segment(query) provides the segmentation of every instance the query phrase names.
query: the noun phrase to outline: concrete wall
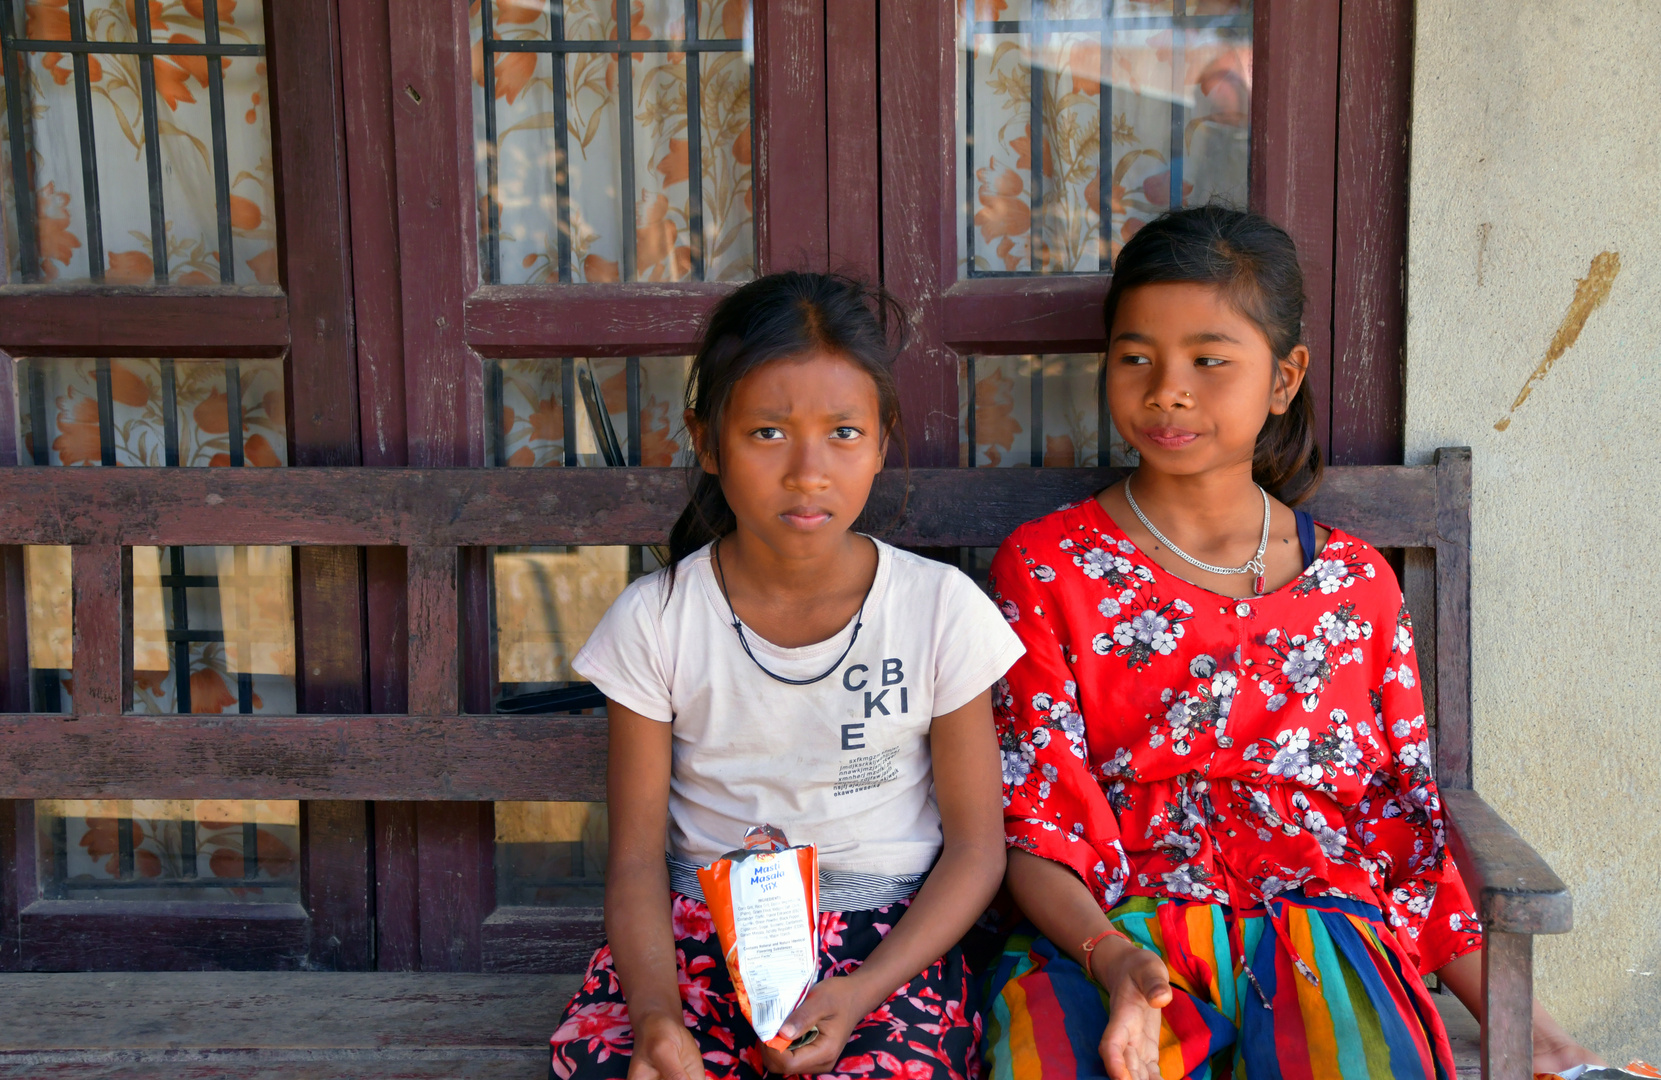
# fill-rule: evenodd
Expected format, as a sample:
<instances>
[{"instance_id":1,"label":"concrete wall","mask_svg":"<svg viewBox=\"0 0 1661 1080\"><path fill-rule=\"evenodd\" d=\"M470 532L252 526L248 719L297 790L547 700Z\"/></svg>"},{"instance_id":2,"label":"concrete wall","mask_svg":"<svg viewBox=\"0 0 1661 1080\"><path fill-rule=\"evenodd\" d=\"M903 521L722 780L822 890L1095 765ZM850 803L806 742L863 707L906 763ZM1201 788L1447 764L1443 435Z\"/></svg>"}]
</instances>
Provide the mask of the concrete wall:
<instances>
[{"instance_id":1,"label":"concrete wall","mask_svg":"<svg viewBox=\"0 0 1661 1080\"><path fill-rule=\"evenodd\" d=\"M1476 785L1547 858L1574 891L1576 930L1568 936L1540 939L1537 994L1577 1037L1618 1064L1637 1056L1661 1063L1661 595L1661 3L1651 0L1419 0L1417 18L1410 198L1407 445L1409 462L1424 463L1437 445L1471 445L1475 461L1474 602Z\"/></svg>"}]
</instances>

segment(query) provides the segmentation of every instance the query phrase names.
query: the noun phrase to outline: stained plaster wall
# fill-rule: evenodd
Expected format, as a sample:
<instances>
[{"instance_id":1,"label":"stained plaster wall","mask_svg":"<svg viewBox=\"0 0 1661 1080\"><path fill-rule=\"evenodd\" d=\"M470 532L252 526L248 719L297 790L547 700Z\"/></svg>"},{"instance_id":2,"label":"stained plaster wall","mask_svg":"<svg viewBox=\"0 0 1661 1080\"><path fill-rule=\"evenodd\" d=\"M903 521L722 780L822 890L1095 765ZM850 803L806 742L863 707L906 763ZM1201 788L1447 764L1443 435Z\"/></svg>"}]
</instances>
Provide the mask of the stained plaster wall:
<instances>
[{"instance_id":1,"label":"stained plaster wall","mask_svg":"<svg viewBox=\"0 0 1661 1080\"><path fill-rule=\"evenodd\" d=\"M1417 6L1408 266L1407 437L1409 462L1425 463L1437 445L1470 445L1474 451L1474 678L1476 787L1543 853L1574 891L1576 928L1567 936L1539 939L1537 994L1577 1037L1620 1064L1635 1056L1661 1063L1661 379L1661 4L1653 0L1420 0ZM1576 292L1582 314L1606 285L1607 296L1574 334Z\"/></svg>"}]
</instances>

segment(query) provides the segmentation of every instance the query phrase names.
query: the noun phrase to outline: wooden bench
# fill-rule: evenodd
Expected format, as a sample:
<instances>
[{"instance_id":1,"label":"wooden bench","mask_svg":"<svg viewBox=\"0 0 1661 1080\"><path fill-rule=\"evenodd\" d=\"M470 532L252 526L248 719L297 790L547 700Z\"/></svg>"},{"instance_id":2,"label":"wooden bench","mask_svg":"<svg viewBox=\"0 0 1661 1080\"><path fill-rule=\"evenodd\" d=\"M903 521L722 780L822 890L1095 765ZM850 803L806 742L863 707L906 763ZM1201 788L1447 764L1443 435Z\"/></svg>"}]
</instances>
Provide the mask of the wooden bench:
<instances>
[{"instance_id":1,"label":"wooden bench","mask_svg":"<svg viewBox=\"0 0 1661 1080\"><path fill-rule=\"evenodd\" d=\"M0 545L72 544L76 715L0 715L0 796L7 798L241 798L319 800L603 800L605 720L583 716L475 715L460 711L460 550L494 545L660 544L687 496L685 473L668 469L56 469L0 468ZM130 716L130 672L124 670L123 547L225 544L403 546L408 557L408 715ZM1471 788L1470 451L1440 450L1432 466L1334 468L1311 507L1318 518L1402 554L1404 590L1416 618L1418 648L1454 850L1485 922L1488 1024L1480 1050L1483 1077L1520 1080L1531 1075L1532 937L1569 930L1571 896L1550 868ZM923 470L913 470L906 510L887 536L894 544L930 548L996 546L1015 525L1111 483L1113 470ZM400 1017L409 975L352 976L358 1043L333 1048L352 1058L354 1076L413 1076L425 1043ZM241 1004L223 1013L247 1024L248 1038L203 1037L245 1047L242 1075L349 1075L301 1070L290 1050L257 1041L305 989L268 990L286 978L346 978L251 973L215 976L212 994ZM0 976L12 1018L41 1015L87 988L92 975ZM432 1032L475 1031L461 1016L497 992L479 975L477 1000L449 990L432 998ZM69 1054L26 1075L82 1075L62 1041L30 1048L28 1028L5 1035L0 1054ZM105 1010L82 1025L85 1054L116 1045L117 1011ZM881 525L899 509L900 478L890 473L880 483L869 519ZM539 991L538 1047L558 1012L556 982ZM128 989L172 986L185 975L121 975ZM569 912L590 942L597 924L592 911ZM389 1049L377 1065L370 1042L383 1024Z\"/></svg>"}]
</instances>

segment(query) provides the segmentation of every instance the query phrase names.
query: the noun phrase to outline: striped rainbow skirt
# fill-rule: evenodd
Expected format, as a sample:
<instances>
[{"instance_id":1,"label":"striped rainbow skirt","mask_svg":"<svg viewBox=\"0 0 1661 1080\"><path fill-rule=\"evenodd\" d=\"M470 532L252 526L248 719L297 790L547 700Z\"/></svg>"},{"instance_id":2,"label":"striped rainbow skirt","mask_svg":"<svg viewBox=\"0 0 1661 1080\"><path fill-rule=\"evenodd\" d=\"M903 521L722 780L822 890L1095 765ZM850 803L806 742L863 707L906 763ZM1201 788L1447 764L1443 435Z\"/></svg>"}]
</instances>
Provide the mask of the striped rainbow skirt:
<instances>
[{"instance_id":1,"label":"striped rainbow skirt","mask_svg":"<svg viewBox=\"0 0 1661 1080\"><path fill-rule=\"evenodd\" d=\"M1165 959L1176 997L1164 1010L1159 1068L1163 1078L1283 1080L1454 1080L1454 1066L1445 1030L1425 985L1372 905L1292 892L1231 917L1229 909L1214 904L1155 897L1130 897L1108 913L1119 930ZM991 977L984 1042L987 1080L1064 1080L1107 1077L1098 1049L1108 1018L1106 994L1048 940L1026 925L1013 934Z\"/></svg>"}]
</instances>

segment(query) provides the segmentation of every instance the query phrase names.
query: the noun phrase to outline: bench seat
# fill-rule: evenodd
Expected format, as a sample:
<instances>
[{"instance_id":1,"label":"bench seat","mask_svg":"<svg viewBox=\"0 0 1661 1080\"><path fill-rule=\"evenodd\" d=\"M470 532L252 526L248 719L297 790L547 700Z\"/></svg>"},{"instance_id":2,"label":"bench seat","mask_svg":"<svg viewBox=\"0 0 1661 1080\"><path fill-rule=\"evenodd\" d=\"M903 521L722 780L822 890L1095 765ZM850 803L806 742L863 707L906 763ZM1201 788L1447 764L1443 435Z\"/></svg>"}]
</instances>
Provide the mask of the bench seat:
<instances>
[{"instance_id":1,"label":"bench seat","mask_svg":"<svg viewBox=\"0 0 1661 1080\"><path fill-rule=\"evenodd\" d=\"M0 974L0 1078L39 1080L187 1080L228 1076L274 1080L542 1080L547 1076L547 1040L556 1019L581 979L573 975L540 975L183 972ZM1437 995L1451 1034L1461 1079L1480 1075L1476 1024L1454 997Z\"/></svg>"}]
</instances>

